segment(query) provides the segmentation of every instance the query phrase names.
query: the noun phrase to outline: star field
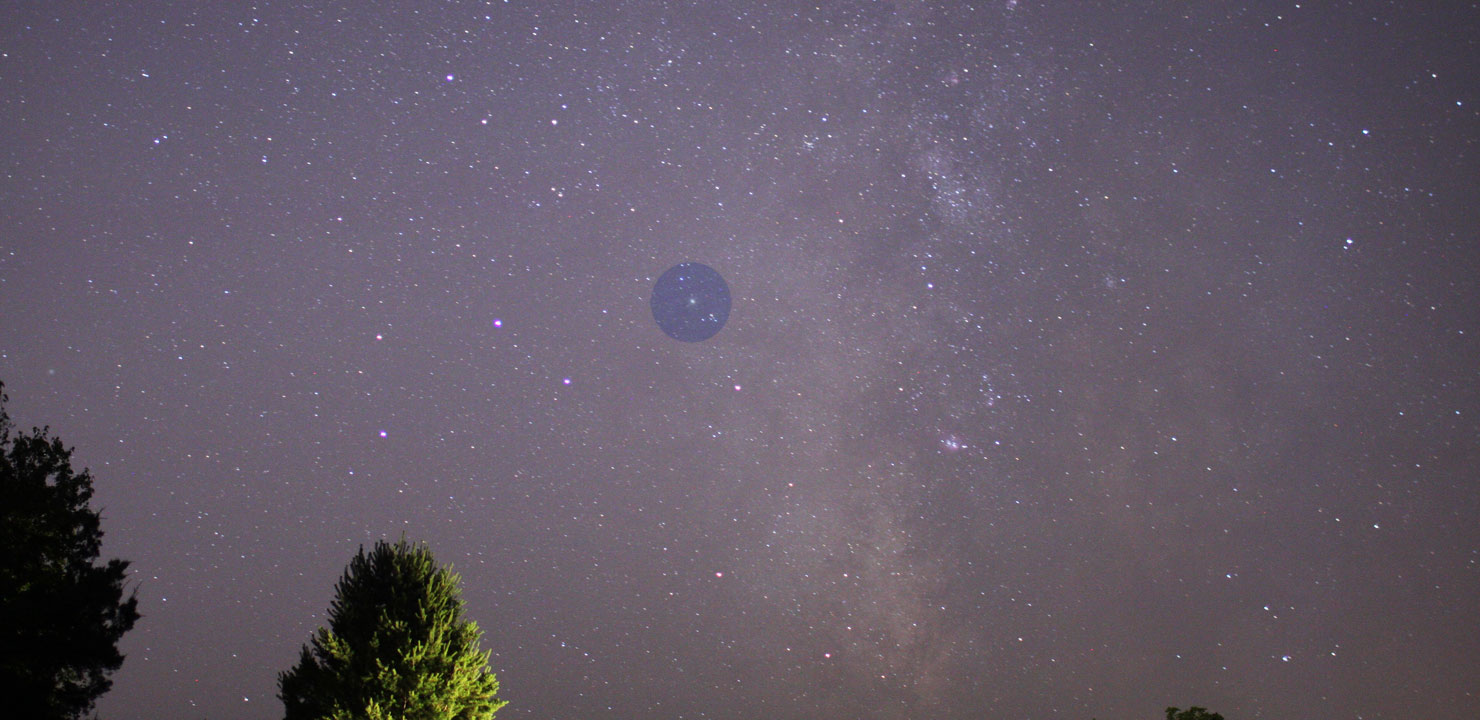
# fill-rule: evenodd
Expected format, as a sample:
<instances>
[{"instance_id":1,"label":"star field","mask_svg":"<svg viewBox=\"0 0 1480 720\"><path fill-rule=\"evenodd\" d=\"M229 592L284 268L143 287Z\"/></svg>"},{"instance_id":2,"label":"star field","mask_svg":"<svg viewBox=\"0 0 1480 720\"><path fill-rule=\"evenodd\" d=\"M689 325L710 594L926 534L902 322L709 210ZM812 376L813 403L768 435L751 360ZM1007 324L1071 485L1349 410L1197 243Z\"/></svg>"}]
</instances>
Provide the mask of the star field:
<instances>
[{"instance_id":1,"label":"star field","mask_svg":"<svg viewBox=\"0 0 1480 720\"><path fill-rule=\"evenodd\" d=\"M895 2L784 3L558 2L148 4L20 3L0 16L0 370L18 426L49 425L94 473L108 556L131 560L143 617L121 645L128 658L98 707L103 717L280 717L275 681L322 621L339 574L359 545L406 534L455 567L508 701L499 718L898 720L929 718L1157 718L1169 704L1244 718L1406 718L1452 714L1480 696L1480 465L1477 45L1480 11L1474 4ZM654 324L648 301L659 274L685 261L722 273L733 299L722 331L704 342L675 342Z\"/></svg>"}]
</instances>

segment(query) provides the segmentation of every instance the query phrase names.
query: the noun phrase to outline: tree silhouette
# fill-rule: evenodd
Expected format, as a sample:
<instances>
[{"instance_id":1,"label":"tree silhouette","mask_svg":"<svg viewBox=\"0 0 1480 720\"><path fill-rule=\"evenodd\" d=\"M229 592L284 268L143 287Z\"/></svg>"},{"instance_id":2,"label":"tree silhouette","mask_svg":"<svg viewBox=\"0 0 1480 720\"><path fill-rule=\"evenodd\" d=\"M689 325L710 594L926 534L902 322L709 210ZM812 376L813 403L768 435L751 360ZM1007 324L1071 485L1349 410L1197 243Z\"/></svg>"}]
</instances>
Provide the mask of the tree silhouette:
<instances>
[{"instance_id":1,"label":"tree silhouette","mask_svg":"<svg viewBox=\"0 0 1480 720\"><path fill-rule=\"evenodd\" d=\"M116 558L96 566L102 539L99 514L89 507L93 481L87 469L76 474L71 467L71 451L44 428L13 434L13 425L3 406L7 399L0 382L0 693L7 716L42 719L77 718L91 711L97 698L112 687L108 676L123 664L116 644L139 617L136 597L122 598L128 562Z\"/></svg>"},{"instance_id":2,"label":"tree silhouette","mask_svg":"<svg viewBox=\"0 0 1480 720\"><path fill-rule=\"evenodd\" d=\"M487 666L489 653L477 648L482 634L475 622L463 620L458 575L437 565L425 545L411 546L403 539L395 544L378 541L368 555L362 546L339 581L329 612L329 627L320 629L303 649L297 666L279 676L280 699L284 702L286 720L348 719L487 720L506 703L497 699L499 683Z\"/></svg>"},{"instance_id":3,"label":"tree silhouette","mask_svg":"<svg viewBox=\"0 0 1480 720\"><path fill-rule=\"evenodd\" d=\"M1221 714L1208 712L1205 708L1193 706L1188 709L1179 711L1177 707L1168 707L1166 710L1166 720L1225 720Z\"/></svg>"}]
</instances>

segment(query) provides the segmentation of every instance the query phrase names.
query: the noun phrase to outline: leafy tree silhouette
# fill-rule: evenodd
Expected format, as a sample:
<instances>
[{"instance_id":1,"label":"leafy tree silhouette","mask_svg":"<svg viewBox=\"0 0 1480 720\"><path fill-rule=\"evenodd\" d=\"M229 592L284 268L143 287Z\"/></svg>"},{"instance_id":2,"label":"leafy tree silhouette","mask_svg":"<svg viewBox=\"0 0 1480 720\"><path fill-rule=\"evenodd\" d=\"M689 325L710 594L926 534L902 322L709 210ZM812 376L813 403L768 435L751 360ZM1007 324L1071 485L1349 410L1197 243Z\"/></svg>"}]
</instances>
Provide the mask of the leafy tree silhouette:
<instances>
[{"instance_id":1,"label":"leafy tree silhouette","mask_svg":"<svg viewBox=\"0 0 1480 720\"><path fill-rule=\"evenodd\" d=\"M116 558L97 566L102 537L99 513L88 507L93 493L90 472L73 472L70 449L48 434L49 428L33 428L30 433L16 433L4 406L7 400L0 382L0 522L0 692L6 716L44 720L81 717L91 711L98 697L111 688L110 674L121 666L124 658L116 645L139 617L136 597L122 598L128 562Z\"/></svg>"},{"instance_id":2,"label":"leafy tree silhouette","mask_svg":"<svg viewBox=\"0 0 1480 720\"><path fill-rule=\"evenodd\" d=\"M1166 720L1225 720L1221 714L1208 712L1205 708L1193 706L1185 710L1180 710L1175 707L1168 707L1166 710Z\"/></svg>"}]
</instances>

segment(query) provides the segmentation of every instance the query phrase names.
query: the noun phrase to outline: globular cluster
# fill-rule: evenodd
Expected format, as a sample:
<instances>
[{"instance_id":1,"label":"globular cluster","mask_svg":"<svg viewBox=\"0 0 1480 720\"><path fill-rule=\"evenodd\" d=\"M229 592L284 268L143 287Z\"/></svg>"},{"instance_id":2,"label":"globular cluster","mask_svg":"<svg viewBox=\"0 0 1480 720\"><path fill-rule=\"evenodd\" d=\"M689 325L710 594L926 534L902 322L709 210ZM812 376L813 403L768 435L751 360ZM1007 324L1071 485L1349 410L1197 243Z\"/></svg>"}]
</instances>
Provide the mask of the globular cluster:
<instances>
[{"instance_id":1,"label":"globular cluster","mask_svg":"<svg viewBox=\"0 0 1480 720\"><path fill-rule=\"evenodd\" d=\"M1449 716L1480 693L1477 344L1475 11L1458 6L977 2L515 2L168 4L18 4L0 25L0 372L18 425L49 425L94 472L108 555L131 559L143 619L122 641L127 660L99 707L104 716L280 717L275 681L323 619L338 575L357 548L381 538L423 540L458 572L513 718L1158 718L1167 706L1201 705L1233 718ZM710 266L728 286L722 330L682 343L654 322L653 284L682 262Z\"/></svg>"}]
</instances>

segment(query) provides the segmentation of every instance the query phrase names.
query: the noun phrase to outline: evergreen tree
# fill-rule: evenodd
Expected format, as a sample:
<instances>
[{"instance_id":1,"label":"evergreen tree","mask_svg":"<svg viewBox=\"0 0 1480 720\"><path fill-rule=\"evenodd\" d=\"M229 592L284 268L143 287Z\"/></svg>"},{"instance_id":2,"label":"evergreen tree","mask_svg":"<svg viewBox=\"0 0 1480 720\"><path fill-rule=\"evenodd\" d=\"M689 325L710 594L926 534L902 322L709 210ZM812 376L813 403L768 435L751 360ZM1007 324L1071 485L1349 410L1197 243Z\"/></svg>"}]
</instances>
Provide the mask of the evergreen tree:
<instances>
[{"instance_id":1,"label":"evergreen tree","mask_svg":"<svg viewBox=\"0 0 1480 720\"><path fill-rule=\"evenodd\" d=\"M71 468L71 451L43 428L17 434L3 405L7 399L0 382L0 692L6 716L47 720L81 717L91 711L97 698L111 688L110 674L123 664L116 644L139 617L136 597L122 598L128 562L117 558L96 566L102 539L99 514L89 507L93 481L87 469L78 474Z\"/></svg>"},{"instance_id":2,"label":"evergreen tree","mask_svg":"<svg viewBox=\"0 0 1480 720\"><path fill-rule=\"evenodd\" d=\"M303 649L297 666L279 676L280 697L284 703L286 720L391 720L487 720L506 703L497 699L499 683L487 666L489 653L477 649L482 633L475 622L463 620L458 574L438 566L426 545L411 546L403 539L394 545L379 540L368 555L362 546L339 581L329 612L328 628L321 628Z\"/></svg>"}]
</instances>

